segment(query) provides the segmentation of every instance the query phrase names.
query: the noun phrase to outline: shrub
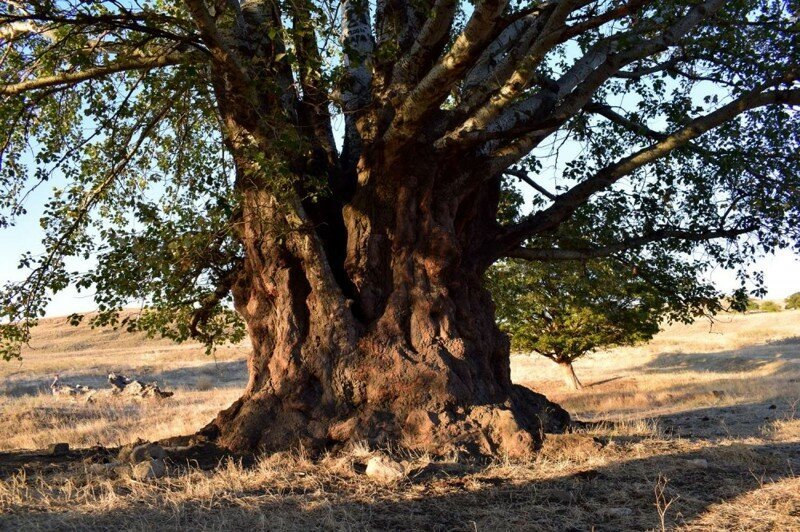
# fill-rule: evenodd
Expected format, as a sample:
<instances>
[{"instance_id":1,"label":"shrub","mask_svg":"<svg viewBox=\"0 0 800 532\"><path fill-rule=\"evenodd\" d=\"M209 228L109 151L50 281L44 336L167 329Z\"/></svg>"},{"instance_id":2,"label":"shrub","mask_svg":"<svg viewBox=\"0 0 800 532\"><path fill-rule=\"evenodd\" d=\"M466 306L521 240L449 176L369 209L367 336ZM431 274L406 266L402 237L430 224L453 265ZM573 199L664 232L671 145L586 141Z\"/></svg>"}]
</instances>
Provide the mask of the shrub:
<instances>
[{"instance_id":1,"label":"shrub","mask_svg":"<svg viewBox=\"0 0 800 532\"><path fill-rule=\"evenodd\" d=\"M796 292L789 296L785 301L785 309L789 310L796 309L800 309L800 292Z\"/></svg>"},{"instance_id":2,"label":"shrub","mask_svg":"<svg viewBox=\"0 0 800 532\"><path fill-rule=\"evenodd\" d=\"M773 301L765 301L759 306L759 310L766 312L778 312L782 310L781 306Z\"/></svg>"}]
</instances>

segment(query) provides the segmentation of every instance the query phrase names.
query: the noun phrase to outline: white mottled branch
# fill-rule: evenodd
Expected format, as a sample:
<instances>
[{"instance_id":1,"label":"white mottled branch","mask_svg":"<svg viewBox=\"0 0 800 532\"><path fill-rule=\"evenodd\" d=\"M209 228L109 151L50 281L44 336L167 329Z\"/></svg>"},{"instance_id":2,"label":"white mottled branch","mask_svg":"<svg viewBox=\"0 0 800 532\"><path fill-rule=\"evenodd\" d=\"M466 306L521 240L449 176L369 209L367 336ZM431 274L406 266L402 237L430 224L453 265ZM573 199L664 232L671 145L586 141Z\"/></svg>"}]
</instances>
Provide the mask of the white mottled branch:
<instances>
[{"instance_id":1,"label":"white mottled branch","mask_svg":"<svg viewBox=\"0 0 800 532\"><path fill-rule=\"evenodd\" d=\"M111 74L126 71L143 70L201 61L202 57L200 54L185 54L177 53L154 57L138 57L134 59L123 59L108 65L99 66L78 71L41 77L15 83L0 85L0 94L14 95L41 88L73 85L80 82L103 77Z\"/></svg>"},{"instance_id":2,"label":"white mottled branch","mask_svg":"<svg viewBox=\"0 0 800 532\"><path fill-rule=\"evenodd\" d=\"M448 35L456 12L457 4L456 0L436 0L431 13L409 51L396 63L392 75L392 81L401 85L416 81L425 60L431 55L432 49Z\"/></svg>"},{"instance_id":3,"label":"white mottled branch","mask_svg":"<svg viewBox=\"0 0 800 532\"><path fill-rule=\"evenodd\" d=\"M407 97L403 105L398 109L393 123L386 135L386 140L408 138L414 134L418 122L429 111L441 103L465 71L472 67L484 49L492 41L500 15L508 4L508 0L485 0L477 6L461 34L456 38L452 47L428 73Z\"/></svg>"},{"instance_id":4,"label":"white mottled branch","mask_svg":"<svg viewBox=\"0 0 800 532\"><path fill-rule=\"evenodd\" d=\"M541 110L541 93L511 105L486 129L492 132L492 138L497 138L504 132L513 133L515 139L512 143L496 152L493 167L499 169L512 165L532 149L548 135L589 103L599 87L624 67L640 59L666 50L675 45L707 17L721 8L726 0L709 0L690 9L685 15L654 38L640 41L623 52L616 52L615 47L603 48L603 42L575 63L576 68L569 71L558 81L560 100L558 105L543 118Z\"/></svg>"}]
</instances>

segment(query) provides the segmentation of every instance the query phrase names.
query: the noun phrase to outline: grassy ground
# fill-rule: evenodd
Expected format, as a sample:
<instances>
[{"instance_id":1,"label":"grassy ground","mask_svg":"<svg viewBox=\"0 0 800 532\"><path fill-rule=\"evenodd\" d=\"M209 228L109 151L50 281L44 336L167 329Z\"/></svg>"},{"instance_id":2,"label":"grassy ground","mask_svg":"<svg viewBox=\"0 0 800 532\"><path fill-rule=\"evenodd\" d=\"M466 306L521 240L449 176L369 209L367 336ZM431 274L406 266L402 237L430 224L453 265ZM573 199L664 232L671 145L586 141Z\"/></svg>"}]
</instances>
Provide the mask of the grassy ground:
<instances>
[{"instance_id":1,"label":"grassy ground","mask_svg":"<svg viewBox=\"0 0 800 532\"><path fill-rule=\"evenodd\" d=\"M475 464L405 455L406 479L387 486L362 475L369 452L364 448L314 461L300 455L274 455L246 468L230 461L214 471L191 469L151 482L103 478L80 464L0 474L0 530L43 529L123 529L140 530L217 529L292 530L297 529L594 530L800 530L800 320L800 311L725 317L709 330L709 323L671 327L646 346L599 353L576 363L576 371L587 387L580 393L564 389L558 368L547 360L519 355L512 357L513 378L560 402L587 424L576 431L581 444L564 452L548 446L536 461L523 463L500 460L490 464ZM111 446L143 438L148 440L195 431L238 396L246 380L245 345L219 351L215 362L195 346L179 347L118 333L66 328L60 319L45 322L22 363L0 364L0 449L40 448L58 440L85 447L97 444ZM87 404L81 401L51 397L46 386L57 371L66 382L101 386L109 370L135 374L176 392L172 399L156 402Z\"/></svg>"}]
</instances>

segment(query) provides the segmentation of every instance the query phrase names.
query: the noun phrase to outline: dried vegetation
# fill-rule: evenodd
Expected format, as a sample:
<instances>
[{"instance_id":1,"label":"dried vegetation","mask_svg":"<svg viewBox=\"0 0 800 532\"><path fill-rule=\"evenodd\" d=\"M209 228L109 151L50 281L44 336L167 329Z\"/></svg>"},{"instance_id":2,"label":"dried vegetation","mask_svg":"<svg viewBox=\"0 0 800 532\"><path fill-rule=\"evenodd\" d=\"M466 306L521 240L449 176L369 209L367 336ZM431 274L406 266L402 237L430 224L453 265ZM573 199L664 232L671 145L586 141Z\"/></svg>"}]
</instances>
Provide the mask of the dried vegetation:
<instances>
[{"instance_id":1,"label":"dried vegetation","mask_svg":"<svg viewBox=\"0 0 800 532\"><path fill-rule=\"evenodd\" d=\"M175 462L164 479L145 481L99 475L79 459L34 468L0 469L0 529L226 530L367 529L496 530L508 529L595 530L799 530L800 522L800 311L725 317L709 332L708 324L671 327L646 346L599 353L575 365L588 387L581 393L564 390L558 369L545 360L516 355L513 359L514 377L563 403L584 422L569 436L550 439L536 461L476 463L418 455L399 456L406 474L399 482L379 482L363 474L372 451L362 448L313 460L302 453L273 455L250 465L229 460L212 470ZM195 430L236 397L245 381L244 346L232 347L219 353L216 363L193 346L178 348L123 335L86 330L68 330L71 339L62 338L63 324L51 320L22 363L0 365L0 432L0 449L39 448L60 440L77 447L122 445L140 437L150 440ZM52 372L85 384L114 370L135 373L177 391L170 401L91 404L47 395L44 391ZM92 345L93 338L117 337L94 348L74 350L74 344Z\"/></svg>"}]
</instances>

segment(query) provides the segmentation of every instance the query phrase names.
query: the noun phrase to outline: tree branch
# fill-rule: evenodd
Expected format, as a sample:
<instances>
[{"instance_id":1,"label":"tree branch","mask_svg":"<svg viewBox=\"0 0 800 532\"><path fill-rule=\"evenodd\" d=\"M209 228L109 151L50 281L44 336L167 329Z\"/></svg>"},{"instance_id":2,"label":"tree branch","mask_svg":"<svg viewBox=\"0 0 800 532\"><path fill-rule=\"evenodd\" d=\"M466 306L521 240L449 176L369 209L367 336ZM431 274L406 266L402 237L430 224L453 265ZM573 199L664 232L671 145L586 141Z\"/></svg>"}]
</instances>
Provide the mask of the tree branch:
<instances>
[{"instance_id":1,"label":"tree branch","mask_svg":"<svg viewBox=\"0 0 800 532\"><path fill-rule=\"evenodd\" d=\"M558 196L551 206L532 215L522 222L508 228L498 240L498 256L502 256L530 236L547 232L555 229L594 194L609 187L623 177L643 166L664 157L674 150L687 144L689 141L747 111L769 105L800 105L800 89L774 90L763 92L763 85L711 113L692 120L687 126L655 143L602 169L591 177L578 184L568 191Z\"/></svg>"},{"instance_id":2,"label":"tree branch","mask_svg":"<svg viewBox=\"0 0 800 532\"><path fill-rule=\"evenodd\" d=\"M354 169L361 151L361 137L358 127L358 116L370 101L372 80L371 62L374 49L374 44L370 22L369 5L366 0L342 0L342 35L344 54L343 60L346 71L340 91L342 107L345 120L345 134L342 158L342 167L349 169Z\"/></svg>"},{"instance_id":3,"label":"tree branch","mask_svg":"<svg viewBox=\"0 0 800 532\"><path fill-rule=\"evenodd\" d=\"M523 259L533 261L553 261L582 260L607 257L620 252L659 241L674 239L697 242L721 238L732 239L740 235L756 230L759 226L751 225L743 228L709 230L701 232L695 232L677 228L664 228L633 238L600 247L592 247L577 249L566 249L562 248L540 249L521 247L515 248L506 253L506 257Z\"/></svg>"},{"instance_id":4,"label":"tree branch","mask_svg":"<svg viewBox=\"0 0 800 532\"><path fill-rule=\"evenodd\" d=\"M134 59L122 59L112 64L91 68L76 72L71 72L38 78L16 83L0 85L0 94L14 95L41 88L73 85L83 81L100 78L115 73L125 71L146 70L181 64L196 63L203 57L199 54L193 53L172 53L159 56L147 57L141 57Z\"/></svg>"},{"instance_id":5,"label":"tree branch","mask_svg":"<svg viewBox=\"0 0 800 532\"><path fill-rule=\"evenodd\" d=\"M436 0L431 12L410 49L395 65L393 69L391 81L400 85L406 85L410 83L419 81L419 74L425 66L434 60L447 38L454 19L458 3L454 0Z\"/></svg>"},{"instance_id":6,"label":"tree branch","mask_svg":"<svg viewBox=\"0 0 800 532\"><path fill-rule=\"evenodd\" d=\"M482 142L488 137L493 139L506 137L512 140L494 153L493 171L513 164L583 108L591 99L599 87L623 67L637 60L669 49L705 19L723 6L725 0L708 0L702 4L694 6L683 16L653 38L628 44L624 50L619 52L621 33L598 43L571 68L557 83L558 105L549 110L546 105L551 100L545 99L543 90L528 98L515 102L504 109L502 114L496 114L491 124L484 124L479 128L461 129L450 134L469 138L469 143ZM637 32L628 32L630 37Z\"/></svg>"},{"instance_id":7,"label":"tree branch","mask_svg":"<svg viewBox=\"0 0 800 532\"><path fill-rule=\"evenodd\" d=\"M553 194L543 187L531 179L524 170L511 168L513 169L506 169L504 173L515 177L519 179L527 184L549 199L554 200L558 197Z\"/></svg>"},{"instance_id":8,"label":"tree branch","mask_svg":"<svg viewBox=\"0 0 800 532\"><path fill-rule=\"evenodd\" d=\"M503 28L498 28L501 14L508 4L508 0L483 0L475 9L462 33L456 38L451 48L408 95L396 114L393 122L383 138L388 142L397 139L410 138L415 132L417 124L431 109L439 105L450 92L453 86L463 73L473 65L485 48Z\"/></svg>"}]
</instances>

